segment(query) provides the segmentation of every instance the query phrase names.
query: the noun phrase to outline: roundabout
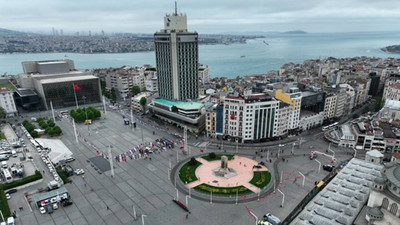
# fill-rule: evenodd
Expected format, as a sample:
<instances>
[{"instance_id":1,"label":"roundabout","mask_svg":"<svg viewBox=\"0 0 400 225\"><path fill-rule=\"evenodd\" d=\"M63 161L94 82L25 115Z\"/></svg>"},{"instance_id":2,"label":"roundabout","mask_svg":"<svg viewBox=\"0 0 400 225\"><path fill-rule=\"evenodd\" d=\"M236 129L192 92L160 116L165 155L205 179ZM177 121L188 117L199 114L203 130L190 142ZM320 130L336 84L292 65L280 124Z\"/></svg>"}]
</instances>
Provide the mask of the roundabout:
<instances>
[{"instance_id":1,"label":"roundabout","mask_svg":"<svg viewBox=\"0 0 400 225\"><path fill-rule=\"evenodd\" d=\"M220 198L221 201L227 200L231 202L227 197L249 195L260 195L261 192L265 192L267 187L271 180L271 174L269 170L265 165L261 164L254 160L237 154L219 154L212 153L192 158L188 161L183 163L179 170L179 178L186 190L194 190L191 195L200 198L198 199L209 200L204 194L213 195Z\"/></svg>"}]
</instances>

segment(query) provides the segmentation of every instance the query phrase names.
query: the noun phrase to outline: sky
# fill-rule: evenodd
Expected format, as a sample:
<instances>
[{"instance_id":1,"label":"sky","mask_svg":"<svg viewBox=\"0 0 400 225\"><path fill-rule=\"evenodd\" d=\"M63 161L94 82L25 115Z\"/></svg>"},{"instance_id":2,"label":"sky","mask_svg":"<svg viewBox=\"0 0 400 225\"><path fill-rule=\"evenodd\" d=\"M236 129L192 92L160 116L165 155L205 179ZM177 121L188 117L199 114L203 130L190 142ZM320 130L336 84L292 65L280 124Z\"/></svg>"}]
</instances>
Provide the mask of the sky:
<instances>
[{"instance_id":1,"label":"sky","mask_svg":"<svg viewBox=\"0 0 400 225\"><path fill-rule=\"evenodd\" d=\"M300 30L311 32L398 31L400 30L400 0L394 0L260 0L180 0L178 4L178 12L186 13L188 18L188 29L200 33L250 33L258 31L265 32ZM170 0L36 0L0 0L0 28L22 31L51 33L53 27L57 30L62 29L65 34L78 32L87 34L90 30L92 34L99 33L103 30L107 33L117 32L138 33L153 33L163 28L163 18L166 13L172 13L174 9L174 1Z\"/></svg>"}]
</instances>

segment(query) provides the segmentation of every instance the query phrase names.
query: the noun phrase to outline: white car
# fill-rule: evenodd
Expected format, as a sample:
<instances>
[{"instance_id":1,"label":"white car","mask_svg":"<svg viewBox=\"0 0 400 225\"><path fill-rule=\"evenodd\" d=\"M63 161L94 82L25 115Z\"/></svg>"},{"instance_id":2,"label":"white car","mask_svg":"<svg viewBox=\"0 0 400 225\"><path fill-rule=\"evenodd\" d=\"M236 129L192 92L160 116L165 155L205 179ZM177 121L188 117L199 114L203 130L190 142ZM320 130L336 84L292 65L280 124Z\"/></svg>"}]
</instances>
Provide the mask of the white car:
<instances>
[{"instance_id":1,"label":"white car","mask_svg":"<svg viewBox=\"0 0 400 225\"><path fill-rule=\"evenodd\" d=\"M77 169L74 171L76 175L80 175L85 173L83 169Z\"/></svg>"},{"instance_id":2,"label":"white car","mask_svg":"<svg viewBox=\"0 0 400 225\"><path fill-rule=\"evenodd\" d=\"M6 199L9 200L11 199L11 196L8 192L6 195Z\"/></svg>"},{"instance_id":3,"label":"white car","mask_svg":"<svg viewBox=\"0 0 400 225\"><path fill-rule=\"evenodd\" d=\"M44 207L40 207L40 209L39 209L41 214L45 214L46 212L45 208Z\"/></svg>"},{"instance_id":4,"label":"white car","mask_svg":"<svg viewBox=\"0 0 400 225\"><path fill-rule=\"evenodd\" d=\"M55 203L54 202L53 207L54 210L58 209L58 207L57 203Z\"/></svg>"},{"instance_id":5,"label":"white car","mask_svg":"<svg viewBox=\"0 0 400 225\"><path fill-rule=\"evenodd\" d=\"M277 145L280 147L284 147L286 145L282 144Z\"/></svg>"}]
</instances>

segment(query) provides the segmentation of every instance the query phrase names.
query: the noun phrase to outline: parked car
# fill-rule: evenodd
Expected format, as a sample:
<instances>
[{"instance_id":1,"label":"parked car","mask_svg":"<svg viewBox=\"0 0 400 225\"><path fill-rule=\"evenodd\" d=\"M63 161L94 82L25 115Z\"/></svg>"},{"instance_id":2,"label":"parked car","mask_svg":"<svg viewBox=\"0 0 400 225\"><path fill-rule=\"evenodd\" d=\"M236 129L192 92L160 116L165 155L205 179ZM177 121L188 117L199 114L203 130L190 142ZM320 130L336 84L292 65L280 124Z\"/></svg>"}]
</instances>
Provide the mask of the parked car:
<instances>
[{"instance_id":1,"label":"parked car","mask_svg":"<svg viewBox=\"0 0 400 225\"><path fill-rule=\"evenodd\" d=\"M45 208L44 207L40 207L40 209L39 209L41 214L45 214L46 212Z\"/></svg>"},{"instance_id":2,"label":"parked car","mask_svg":"<svg viewBox=\"0 0 400 225\"><path fill-rule=\"evenodd\" d=\"M11 199L11 195L8 193L5 195L7 200L10 200Z\"/></svg>"},{"instance_id":3,"label":"parked car","mask_svg":"<svg viewBox=\"0 0 400 225\"><path fill-rule=\"evenodd\" d=\"M76 175L80 175L85 173L83 169L77 169L74 171Z\"/></svg>"},{"instance_id":4,"label":"parked car","mask_svg":"<svg viewBox=\"0 0 400 225\"><path fill-rule=\"evenodd\" d=\"M65 158L65 162L71 162L75 160L75 158L71 157L66 159Z\"/></svg>"},{"instance_id":5,"label":"parked car","mask_svg":"<svg viewBox=\"0 0 400 225\"><path fill-rule=\"evenodd\" d=\"M4 193L9 194L16 193L17 191L17 189L11 189L9 190Z\"/></svg>"},{"instance_id":6,"label":"parked car","mask_svg":"<svg viewBox=\"0 0 400 225\"><path fill-rule=\"evenodd\" d=\"M323 169L330 172L333 171L334 167L334 166L327 164L329 165L323 165Z\"/></svg>"},{"instance_id":7,"label":"parked car","mask_svg":"<svg viewBox=\"0 0 400 225\"><path fill-rule=\"evenodd\" d=\"M72 201L65 201L62 203L63 207L65 207L73 204Z\"/></svg>"},{"instance_id":8,"label":"parked car","mask_svg":"<svg viewBox=\"0 0 400 225\"><path fill-rule=\"evenodd\" d=\"M286 145L282 144L277 145L280 147L284 147Z\"/></svg>"},{"instance_id":9,"label":"parked car","mask_svg":"<svg viewBox=\"0 0 400 225\"><path fill-rule=\"evenodd\" d=\"M54 210L58 209L58 204L56 203L53 204L53 208Z\"/></svg>"}]
</instances>

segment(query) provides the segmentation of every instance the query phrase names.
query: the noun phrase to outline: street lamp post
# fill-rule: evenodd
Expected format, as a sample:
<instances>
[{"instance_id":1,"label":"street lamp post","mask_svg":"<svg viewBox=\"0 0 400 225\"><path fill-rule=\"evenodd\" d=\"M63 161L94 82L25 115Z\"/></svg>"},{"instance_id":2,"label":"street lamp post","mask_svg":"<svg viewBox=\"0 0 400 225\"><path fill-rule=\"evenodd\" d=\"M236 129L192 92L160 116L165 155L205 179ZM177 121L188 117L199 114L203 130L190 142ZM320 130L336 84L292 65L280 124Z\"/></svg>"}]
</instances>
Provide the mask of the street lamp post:
<instances>
[{"instance_id":1,"label":"street lamp post","mask_svg":"<svg viewBox=\"0 0 400 225\"><path fill-rule=\"evenodd\" d=\"M144 225L144 217L147 217L147 215L142 214L142 225Z\"/></svg>"},{"instance_id":2,"label":"street lamp post","mask_svg":"<svg viewBox=\"0 0 400 225\"><path fill-rule=\"evenodd\" d=\"M318 174L320 172L321 166L321 162L316 159L314 159L319 165Z\"/></svg>"},{"instance_id":3,"label":"street lamp post","mask_svg":"<svg viewBox=\"0 0 400 225\"><path fill-rule=\"evenodd\" d=\"M281 207L283 208L284 207L284 203L285 195L279 188L277 189L282 195L282 200Z\"/></svg>"},{"instance_id":4,"label":"street lamp post","mask_svg":"<svg viewBox=\"0 0 400 225\"><path fill-rule=\"evenodd\" d=\"M0 209L0 213L3 221L6 222L3 215L1 210Z\"/></svg>"},{"instance_id":5,"label":"street lamp post","mask_svg":"<svg viewBox=\"0 0 400 225\"><path fill-rule=\"evenodd\" d=\"M187 194L185 198L186 200L186 206L189 207L188 204L188 198L190 198L189 194L188 196Z\"/></svg>"},{"instance_id":6,"label":"street lamp post","mask_svg":"<svg viewBox=\"0 0 400 225\"><path fill-rule=\"evenodd\" d=\"M88 119L87 111L85 103L86 98L84 95L82 98L84 102L85 111L86 117L86 119L85 124ZM89 124L87 124L88 126L88 132L89 130ZM89 134L90 136L90 133Z\"/></svg>"},{"instance_id":7,"label":"street lamp post","mask_svg":"<svg viewBox=\"0 0 400 225\"><path fill-rule=\"evenodd\" d=\"M354 153L354 158L356 158L357 152L358 151L354 148L353 147Z\"/></svg>"}]
</instances>

